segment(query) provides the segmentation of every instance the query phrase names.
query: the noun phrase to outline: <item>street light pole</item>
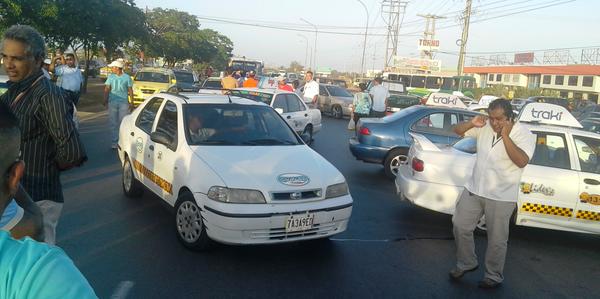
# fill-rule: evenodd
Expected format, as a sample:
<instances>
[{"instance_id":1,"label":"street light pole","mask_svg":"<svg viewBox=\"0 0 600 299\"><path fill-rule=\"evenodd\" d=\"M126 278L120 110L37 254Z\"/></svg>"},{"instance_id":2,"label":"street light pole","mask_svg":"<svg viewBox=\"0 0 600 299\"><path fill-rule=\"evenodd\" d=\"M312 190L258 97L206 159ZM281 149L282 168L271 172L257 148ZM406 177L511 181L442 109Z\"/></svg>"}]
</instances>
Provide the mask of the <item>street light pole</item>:
<instances>
[{"instance_id":1,"label":"street light pole","mask_svg":"<svg viewBox=\"0 0 600 299\"><path fill-rule=\"evenodd\" d=\"M308 50L308 44L309 42L307 37L301 34L296 34L299 36L305 39L306 45L305 55L304 68L308 67L307 66Z\"/></svg>"},{"instance_id":2,"label":"street light pole","mask_svg":"<svg viewBox=\"0 0 600 299\"><path fill-rule=\"evenodd\" d=\"M316 62L317 58L317 45L318 29L316 25L302 18L300 18L300 20L314 27L315 31L314 49L313 62L314 66L313 70L316 74L316 70L317 64Z\"/></svg>"},{"instance_id":3,"label":"street light pole","mask_svg":"<svg viewBox=\"0 0 600 299\"><path fill-rule=\"evenodd\" d=\"M366 49L367 36L369 21L369 13L367 8L363 1L359 0L357 0L363 7L364 8L367 15L367 20L365 30L364 41L363 46L363 50L361 62L361 76L365 76L364 75L365 53Z\"/></svg>"}]
</instances>

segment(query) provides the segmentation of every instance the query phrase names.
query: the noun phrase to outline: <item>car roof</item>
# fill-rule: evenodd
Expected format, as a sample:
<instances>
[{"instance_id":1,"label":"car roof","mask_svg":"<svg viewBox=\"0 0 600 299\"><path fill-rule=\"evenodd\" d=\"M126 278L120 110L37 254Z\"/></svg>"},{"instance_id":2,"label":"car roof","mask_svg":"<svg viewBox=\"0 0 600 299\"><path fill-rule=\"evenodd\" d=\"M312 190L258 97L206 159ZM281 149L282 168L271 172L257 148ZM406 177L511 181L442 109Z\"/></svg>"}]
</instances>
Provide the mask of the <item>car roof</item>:
<instances>
[{"instance_id":1,"label":"car roof","mask_svg":"<svg viewBox=\"0 0 600 299\"><path fill-rule=\"evenodd\" d=\"M167 74L172 73L173 71L169 69L164 68L150 67L144 67L137 72L155 72Z\"/></svg>"},{"instance_id":2,"label":"car roof","mask_svg":"<svg viewBox=\"0 0 600 299\"><path fill-rule=\"evenodd\" d=\"M177 101L183 104L227 104L231 103L234 104L247 105L268 106L266 104L241 97L224 95L214 94L185 93L174 94L172 93L158 93L154 95L156 96L170 99L176 101Z\"/></svg>"},{"instance_id":3,"label":"car roof","mask_svg":"<svg viewBox=\"0 0 600 299\"><path fill-rule=\"evenodd\" d=\"M595 133L578 128L566 127L547 125L519 122L532 131L538 131L558 133L568 133L591 138L600 139L600 134Z\"/></svg>"},{"instance_id":4,"label":"car roof","mask_svg":"<svg viewBox=\"0 0 600 299\"><path fill-rule=\"evenodd\" d=\"M294 92L278 89L274 89L254 88L236 88L233 90L248 91L259 92L264 93L277 95L278 94L295 94Z\"/></svg>"}]
</instances>

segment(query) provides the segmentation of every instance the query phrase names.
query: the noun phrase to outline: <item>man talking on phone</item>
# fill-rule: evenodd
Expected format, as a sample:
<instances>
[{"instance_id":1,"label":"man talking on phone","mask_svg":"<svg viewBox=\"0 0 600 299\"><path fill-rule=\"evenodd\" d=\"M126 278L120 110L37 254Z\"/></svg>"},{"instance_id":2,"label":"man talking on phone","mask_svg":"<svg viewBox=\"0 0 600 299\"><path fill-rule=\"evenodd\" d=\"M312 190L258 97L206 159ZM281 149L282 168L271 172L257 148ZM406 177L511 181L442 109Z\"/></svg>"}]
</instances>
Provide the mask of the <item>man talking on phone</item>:
<instances>
[{"instance_id":1,"label":"man talking on phone","mask_svg":"<svg viewBox=\"0 0 600 299\"><path fill-rule=\"evenodd\" d=\"M532 157L535 147L535 135L514 120L515 116L509 101L504 99L496 99L488 105L488 117L480 115L468 121L458 124L453 128L456 134L477 139L477 156L471 179L466 184L465 189L458 201L453 218L453 228L457 250L457 260L456 267L448 273L452 279L458 280L467 272L474 271L479 267L475 250L473 232L479 219L485 214L488 242L485 259L485 272L484 277L479 283L480 288L496 288L502 283L509 231L509 223L516 206L519 182L524 168Z\"/></svg>"}]
</instances>

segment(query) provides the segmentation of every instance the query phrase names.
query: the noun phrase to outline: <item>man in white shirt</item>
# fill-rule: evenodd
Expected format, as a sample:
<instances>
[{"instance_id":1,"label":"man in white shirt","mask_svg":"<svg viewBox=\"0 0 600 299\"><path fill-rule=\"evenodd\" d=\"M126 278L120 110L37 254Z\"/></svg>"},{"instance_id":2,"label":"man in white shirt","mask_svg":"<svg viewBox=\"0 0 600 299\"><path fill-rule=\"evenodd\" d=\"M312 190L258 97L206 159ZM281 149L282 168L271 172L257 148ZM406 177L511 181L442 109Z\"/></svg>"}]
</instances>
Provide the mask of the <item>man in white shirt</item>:
<instances>
[{"instance_id":1,"label":"man in white shirt","mask_svg":"<svg viewBox=\"0 0 600 299\"><path fill-rule=\"evenodd\" d=\"M516 206L519 184L523 170L533 155L535 148L535 136L526 128L514 122L514 115L509 101L504 99L498 99L490 103L488 109L488 117L478 116L469 121L458 124L454 127L454 132L462 136L477 138L477 157L472 176L466 185L462 195L458 201L453 219L455 241L457 248L457 267L449 272L452 279L460 279L466 272L473 271L478 267L477 257L475 251L473 232L479 219L485 214L488 243L485 260L485 276L479 283L480 288L494 288L500 285L504 279L503 274L509 231L509 223Z\"/></svg>"},{"instance_id":2,"label":"man in white shirt","mask_svg":"<svg viewBox=\"0 0 600 299\"><path fill-rule=\"evenodd\" d=\"M316 105L317 100L319 93L319 83L313 80L313 75L312 71L307 71L305 76L305 80L306 82L304 86L303 98L305 103L309 104Z\"/></svg>"},{"instance_id":3,"label":"man in white shirt","mask_svg":"<svg viewBox=\"0 0 600 299\"><path fill-rule=\"evenodd\" d=\"M60 87L65 90L68 97L74 105L77 105L80 95L80 90L83 79L80 69L77 66L75 55L72 53L68 53L65 55L59 55L58 57L62 63L60 65L55 67L54 64L50 64L49 70L54 73L54 75L58 77L57 84Z\"/></svg>"},{"instance_id":4,"label":"man in white shirt","mask_svg":"<svg viewBox=\"0 0 600 299\"><path fill-rule=\"evenodd\" d=\"M371 110L370 117L384 117L387 105L387 101L390 96L388 89L382 85L382 81L383 81L381 77L378 77L373 80L373 85L370 89L369 94L371 96L373 104Z\"/></svg>"}]
</instances>

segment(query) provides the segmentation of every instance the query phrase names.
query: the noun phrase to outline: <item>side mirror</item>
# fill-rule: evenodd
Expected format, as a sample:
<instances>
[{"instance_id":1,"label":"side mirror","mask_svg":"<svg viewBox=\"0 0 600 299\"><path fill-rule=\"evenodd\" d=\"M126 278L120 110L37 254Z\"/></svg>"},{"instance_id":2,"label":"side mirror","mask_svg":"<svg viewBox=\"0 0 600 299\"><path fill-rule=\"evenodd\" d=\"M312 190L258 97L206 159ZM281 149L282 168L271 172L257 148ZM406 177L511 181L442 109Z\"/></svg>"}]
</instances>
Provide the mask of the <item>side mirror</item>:
<instances>
[{"instance_id":1,"label":"side mirror","mask_svg":"<svg viewBox=\"0 0 600 299\"><path fill-rule=\"evenodd\" d=\"M155 131L151 133L151 140L154 142L165 145L165 146L170 147L173 141L173 140L171 137L164 133Z\"/></svg>"},{"instance_id":2,"label":"side mirror","mask_svg":"<svg viewBox=\"0 0 600 299\"><path fill-rule=\"evenodd\" d=\"M283 114L284 110L281 108L275 108L275 111L279 113L279 114Z\"/></svg>"}]
</instances>

